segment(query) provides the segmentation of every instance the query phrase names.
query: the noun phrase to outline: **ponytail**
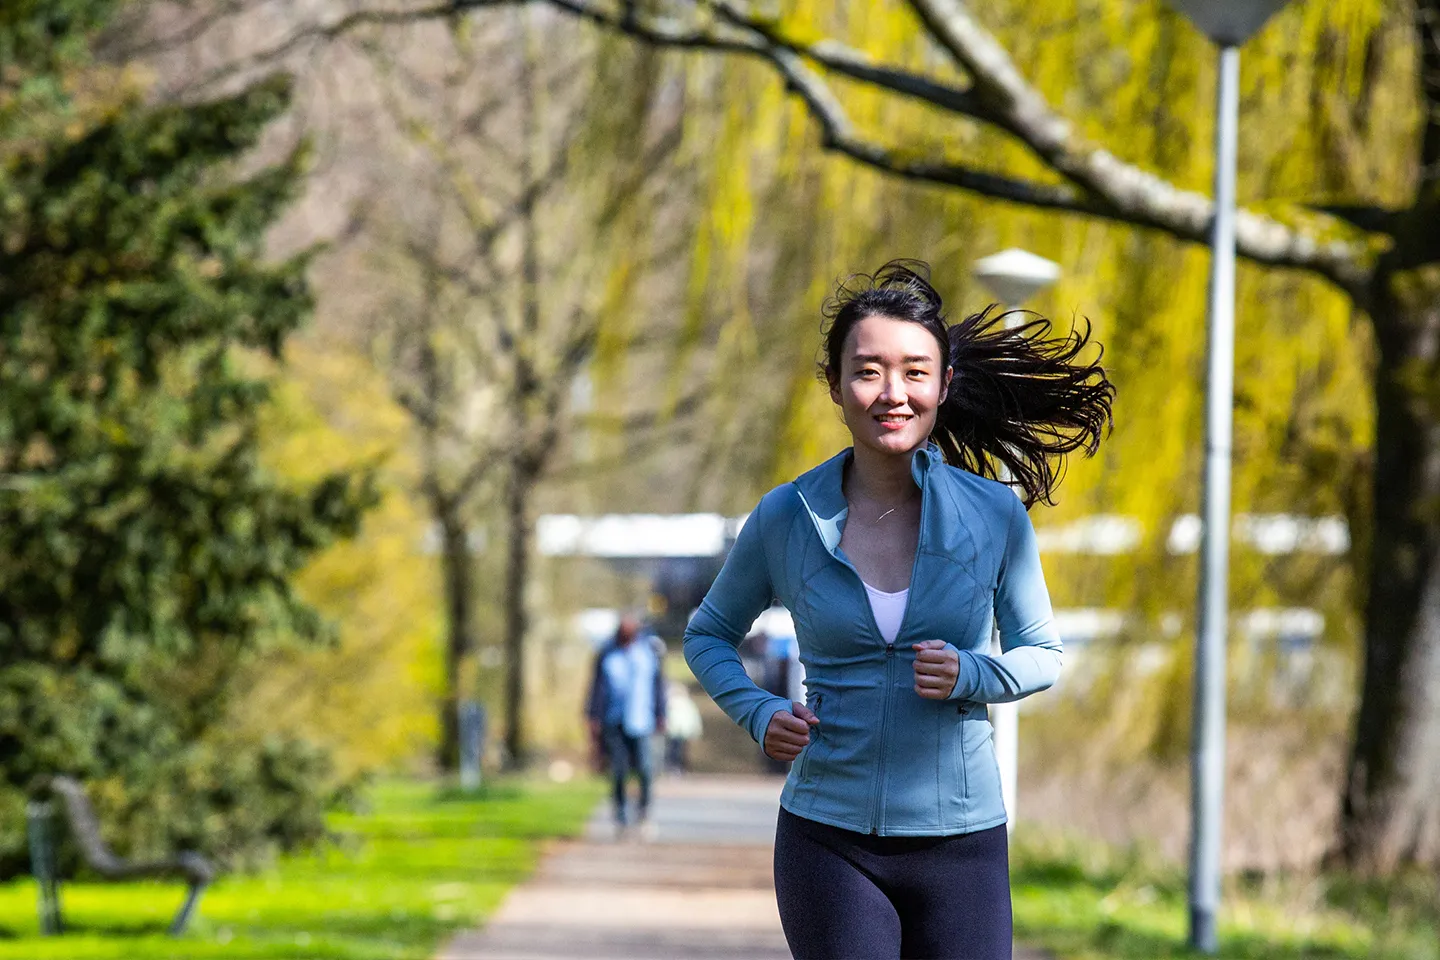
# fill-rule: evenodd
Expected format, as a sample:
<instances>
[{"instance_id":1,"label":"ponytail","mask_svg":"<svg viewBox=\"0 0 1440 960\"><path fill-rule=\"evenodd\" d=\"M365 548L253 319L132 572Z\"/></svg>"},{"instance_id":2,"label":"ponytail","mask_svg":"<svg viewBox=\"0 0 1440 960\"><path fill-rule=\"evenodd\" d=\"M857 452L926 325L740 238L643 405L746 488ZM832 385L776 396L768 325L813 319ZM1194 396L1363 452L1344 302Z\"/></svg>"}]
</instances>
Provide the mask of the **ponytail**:
<instances>
[{"instance_id":1,"label":"ponytail","mask_svg":"<svg viewBox=\"0 0 1440 960\"><path fill-rule=\"evenodd\" d=\"M1080 359L1092 343L1090 326L1053 339L1050 320L1028 311L998 312L995 304L947 328L952 379L931 435L951 464L979 475L1001 480L1003 468L1007 481L1018 486L1027 508L1037 502L1054 503L1054 493L1064 475L1066 455L1079 451L1091 457L1113 425L1112 407L1115 391L1100 362L1104 350L1097 342L1093 359ZM1019 314L1028 318L1011 328L1006 323Z\"/></svg>"}]
</instances>

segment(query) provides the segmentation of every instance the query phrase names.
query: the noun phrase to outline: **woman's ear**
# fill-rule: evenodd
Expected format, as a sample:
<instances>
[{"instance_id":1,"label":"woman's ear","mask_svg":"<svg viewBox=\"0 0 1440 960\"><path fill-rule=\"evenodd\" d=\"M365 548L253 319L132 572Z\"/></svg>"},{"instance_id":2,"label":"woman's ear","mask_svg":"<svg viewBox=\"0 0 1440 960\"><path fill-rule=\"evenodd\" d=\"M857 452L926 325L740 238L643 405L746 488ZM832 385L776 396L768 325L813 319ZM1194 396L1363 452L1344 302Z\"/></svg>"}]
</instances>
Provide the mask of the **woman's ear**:
<instances>
[{"instance_id":1,"label":"woman's ear","mask_svg":"<svg viewBox=\"0 0 1440 960\"><path fill-rule=\"evenodd\" d=\"M948 393L951 382L953 378L953 367L947 367L943 378L942 389L939 400L940 405L944 403L948 397Z\"/></svg>"},{"instance_id":2,"label":"woman's ear","mask_svg":"<svg viewBox=\"0 0 1440 960\"><path fill-rule=\"evenodd\" d=\"M838 373L828 368L826 372L826 377L829 388L830 397L837 406L843 407L842 399L840 394Z\"/></svg>"}]
</instances>

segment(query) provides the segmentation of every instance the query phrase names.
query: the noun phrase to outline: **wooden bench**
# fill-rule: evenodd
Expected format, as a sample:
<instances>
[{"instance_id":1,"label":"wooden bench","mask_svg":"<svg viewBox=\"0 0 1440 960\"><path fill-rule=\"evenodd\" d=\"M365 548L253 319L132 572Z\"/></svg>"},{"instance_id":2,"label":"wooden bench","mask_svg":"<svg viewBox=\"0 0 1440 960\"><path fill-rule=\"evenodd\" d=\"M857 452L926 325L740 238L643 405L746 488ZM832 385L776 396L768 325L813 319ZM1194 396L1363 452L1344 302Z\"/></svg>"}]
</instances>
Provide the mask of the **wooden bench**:
<instances>
[{"instance_id":1,"label":"wooden bench","mask_svg":"<svg viewBox=\"0 0 1440 960\"><path fill-rule=\"evenodd\" d=\"M188 883L188 893L169 929L171 936L183 933L194 913L202 891L214 880L215 872L210 862L196 852L182 852L170 859L140 862L125 860L116 856L104 842L96 816L81 783L67 776L50 777L40 800L32 802L28 810L28 830L33 873L40 887L40 920L43 934L58 934L63 931L58 891L59 884L54 825L56 800L63 811L71 834L86 865L106 881L121 881L145 877L179 877Z\"/></svg>"}]
</instances>

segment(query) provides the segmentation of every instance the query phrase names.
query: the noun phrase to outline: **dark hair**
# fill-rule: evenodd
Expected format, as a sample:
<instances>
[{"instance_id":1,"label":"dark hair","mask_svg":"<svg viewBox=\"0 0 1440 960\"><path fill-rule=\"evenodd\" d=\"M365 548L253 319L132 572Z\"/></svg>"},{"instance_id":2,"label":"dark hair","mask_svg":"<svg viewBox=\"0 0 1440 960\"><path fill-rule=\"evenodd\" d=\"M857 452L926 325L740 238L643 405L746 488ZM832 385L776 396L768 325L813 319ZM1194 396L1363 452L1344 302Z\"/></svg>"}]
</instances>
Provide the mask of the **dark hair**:
<instances>
[{"instance_id":1,"label":"dark hair","mask_svg":"<svg viewBox=\"0 0 1440 960\"><path fill-rule=\"evenodd\" d=\"M1030 311L1000 311L995 303L951 326L946 320L940 295L929 282L929 265L917 260L891 260L872 275L857 274L840 283L834 296L824 303L824 361L819 375L831 385L838 378L845 341L857 322L871 316L884 316L919 324L932 333L940 347L941 369L954 369L947 397L938 411L932 437L949 463L979 475L999 479L1002 467L1021 489L1027 507L1038 501L1054 504L1053 495L1064 472L1066 455L1078 450L1091 457L1113 425L1112 408L1115 391L1100 363L1103 347L1091 340L1091 326L1052 339L1050 320ZM1082 360L1079 356L1093 343L1097 349L1092 360ZM1018 316L1025 318L1013 326L1009 322Z\"/></svg>"}]
</instances>

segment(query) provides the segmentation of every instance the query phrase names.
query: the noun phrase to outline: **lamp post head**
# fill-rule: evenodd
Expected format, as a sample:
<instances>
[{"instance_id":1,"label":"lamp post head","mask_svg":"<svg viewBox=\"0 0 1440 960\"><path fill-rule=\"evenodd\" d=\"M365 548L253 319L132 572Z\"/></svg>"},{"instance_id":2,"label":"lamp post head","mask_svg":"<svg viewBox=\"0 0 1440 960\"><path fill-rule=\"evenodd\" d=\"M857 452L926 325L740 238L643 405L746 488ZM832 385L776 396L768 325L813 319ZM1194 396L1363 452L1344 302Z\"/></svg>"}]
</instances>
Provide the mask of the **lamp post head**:
<instances>
[{"instance_id":1,"label":"lamp post head","mask_svg":"<svg viewBox=\"0 0 1440 960\"><path fill-rule=\"evenodd\" d=\"M1017 248L1011 248L975 262L974 276L1007 307L1019 306L1040 291L1052 285L1060 276L1060 265L1034 254Z\"/></svg>"},{"instance_id":2,"label":"lamp post head","mask_svg":"<svg viewBox=\"0 0 1440 960\"><path fill-rule=\"evenodd\" d=\"M1185 16L1214 42L1221 46L1240 46L1262 27L1269 18L1286 4L1289 0L1169 0L1169 4Z\"/></svg>"}]
</instances>

